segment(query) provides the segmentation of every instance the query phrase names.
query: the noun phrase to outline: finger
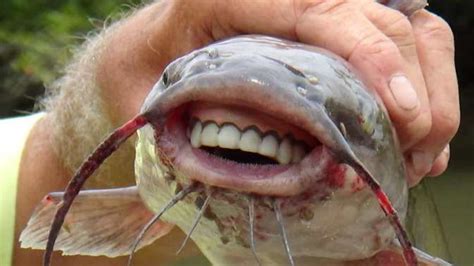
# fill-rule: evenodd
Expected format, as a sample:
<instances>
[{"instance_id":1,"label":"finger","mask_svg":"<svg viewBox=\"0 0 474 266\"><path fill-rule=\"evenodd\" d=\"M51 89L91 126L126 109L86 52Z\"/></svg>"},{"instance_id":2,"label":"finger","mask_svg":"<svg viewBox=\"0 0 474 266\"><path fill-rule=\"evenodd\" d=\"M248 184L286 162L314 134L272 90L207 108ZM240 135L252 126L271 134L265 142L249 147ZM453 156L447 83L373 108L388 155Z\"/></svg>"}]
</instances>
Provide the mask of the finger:
<instances>
[{"instance_id":1,"label":"finger","mask_svg":"<svg viewBox=\"0 0 474 266\"><path fill-rule=\"evenodd\" d=\"M426 162L426 167L423 171L427 173L426 175L434 177L440 175L447 169L450 156L450 149L448 144L433 162ZM425 174L421 175L417 174L413 162L413 155L406 155L405 162L407 169L408 179L408 183L411 188L416 185L424 178Z\"/></svg>"},{"instance_id":2,"label":"finger","mask_svg":"<svg viewBox=\"0 0 474 266\"><path fill-rule=\"evenodd\" d=\"M431 113L433 126L427 137L413 147L412 161L415 173L419 176L427 174L431 169L432 164L434 160L446 146L455 134L459 126L460 116L458 89L454 60L454 44L452 32L447 24L440 18L426 11L415 13L411 18L416 40L419 57L428 90L431 108ZM436 174L440 169L434 169Z\"/></svg>"},{"instance_id":3,"label":"finger","mask_svg":"<svg viewBox=\"0 0 474 266\"><path fill-rule=\"evenodd\" d=\"M397 131L403 151L405 151L425 137L430 132L431 126L431 115L429 99L425 82L419 61L418 56L415 38L411 24L407 17L400 12L377 3L372 2L362 7L363 12L376 27L396 44L403 58L402 65L403 71L411 82L418 98L420 105L420 111L415 118L407 123L407 119L394 117L394 113L403 116L408 114L402 110L396 109L391 109L392 106L386 106L391 116ZM401 97L406 94L404 84L395 88L391 88L394 95L401 94Z\"/></svg>"},{"instance_id":4,"label":"finger","mask_svg":"<svg viewBox=\"0 0 474 266\"><path fill-rule=\"evenodd\" d=\"M421 175L416 173L418 172L416 171L421 171L426 173L431 169L433 160L431 159L433 158L420 157L416 159L413 159L417 156L418 156L416 152L411 154L410 153L406 154L405 155L405 162L407 173L408 183L410 187L412 187L416 185L422 180L425 175L425 174ZM421 162L422 160L426 160L421 164L424 168L420 170L420 169L415 170L414 161L416 161Z\"/></svg>"},{"instance_id":5,"label":"finger","mask_svg":"<svg viewBox=\"0 0 474 266\"><path fill-rule=\"evenodd\" d=\"M430 171L427 175L433 177L441 175L447 168L450 157L450 150L449 145L447 145L435 160L432 167Z\"/></svg>"},{"instance_id":6,"label":"finger","mask_svg":"<svg viewBox=\"0 0 474 266\"><path fill-rule=\"evenodd\" d=\"M296 40L296 37L294 29L296 20L295 12L290 12L297 8L299 0L291 1L283 0L265 1L243 0L230 0L226 1L192 1L192 3L198 3L197 5L201 11L204 4L210 11L204 24L207 28L213 39L218 40L243 33L262 34Z\"/></svg>"}]
</instances>

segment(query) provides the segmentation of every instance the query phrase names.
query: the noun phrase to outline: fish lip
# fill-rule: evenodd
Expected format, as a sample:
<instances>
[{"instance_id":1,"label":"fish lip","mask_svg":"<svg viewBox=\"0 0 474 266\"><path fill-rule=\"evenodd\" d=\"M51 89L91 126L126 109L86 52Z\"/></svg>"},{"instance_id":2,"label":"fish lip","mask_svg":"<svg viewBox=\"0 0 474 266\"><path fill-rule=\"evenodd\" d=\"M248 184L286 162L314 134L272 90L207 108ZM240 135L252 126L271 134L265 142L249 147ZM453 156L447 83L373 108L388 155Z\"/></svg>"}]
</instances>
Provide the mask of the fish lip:
<instances>
[{"instance_id":1,"label":"fish lip","mask_svg":"<svg viewBox=\"0 0 474 266\"><path fill-rule=\"evenodd\" d=\"M261 195L284 197L296 196L314 187L313 185L325 178L329 178L327 174L330 168L339 163L328 148L323 145L317 145L298 164L284 165L260 166L249 167L243 164L226 160L210 154L202 150L192 147L186 135L187 121L185 117L186 104L172 113L169 117L163 132L157 139L157 149L162 156L166 156L166 160L172 164L176 174L184 177L189 180L194 180L210 186L218 187L246 193L253 193Z\"/></svg>"},{"instance_id":2,"label":"fish lip","mask_svg":"<svg viewBox=\"0 0 474 266\"><path fill-rule=\"evenodd\" d=\"M160 81L147 98L141 112L145 116L151 121L156 124L155 128L162 128L171 112L191 102L208 102L226 105L242 106L248 108L261 110L265 114L276 117L292 125L296 125L323 144L340 157L352 152L348 144L336 125L330 119L322 103L304 98L295 91L290 91L277 82L267 83L257 83L250 79L243 80L239 77L230 76L223 84L214 76L201 76L197 79L192 78L187 81L179 82L171 88L164 90Z\"/></svg>"}]
</instances>

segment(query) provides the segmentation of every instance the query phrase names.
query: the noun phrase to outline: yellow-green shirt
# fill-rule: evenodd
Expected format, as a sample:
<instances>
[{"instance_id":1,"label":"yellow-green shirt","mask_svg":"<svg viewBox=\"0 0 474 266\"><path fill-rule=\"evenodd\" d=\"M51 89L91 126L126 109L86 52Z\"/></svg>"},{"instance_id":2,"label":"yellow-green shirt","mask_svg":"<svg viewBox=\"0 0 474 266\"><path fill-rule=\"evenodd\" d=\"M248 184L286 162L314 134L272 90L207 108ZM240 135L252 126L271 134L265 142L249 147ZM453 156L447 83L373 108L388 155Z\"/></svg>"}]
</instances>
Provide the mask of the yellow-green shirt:
<instances>
[{"instance_id":1,"label":"yellow-green shirt","mask_svg":"<svg viewBox=\"0 0 474 266\"><path fill-rule=\"evenodd\" d=\"M15 218L15 214L17 190L17 183L20 163L23 149L28 136L33 126L45 113L39 113L34 115L5 119L0 119L0 265L4 266L11 265L14 242Z\"/></svg>"}]
</instances>

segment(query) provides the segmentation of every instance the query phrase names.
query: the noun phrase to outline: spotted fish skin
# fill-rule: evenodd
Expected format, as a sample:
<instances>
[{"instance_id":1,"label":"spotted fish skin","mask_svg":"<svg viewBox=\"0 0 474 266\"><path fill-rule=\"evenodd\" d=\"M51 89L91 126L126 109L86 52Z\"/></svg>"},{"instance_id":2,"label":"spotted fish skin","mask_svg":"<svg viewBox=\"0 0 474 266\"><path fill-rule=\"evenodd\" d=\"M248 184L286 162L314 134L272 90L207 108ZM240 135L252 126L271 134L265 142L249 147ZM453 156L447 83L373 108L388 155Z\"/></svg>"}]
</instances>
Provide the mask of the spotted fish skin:
<instances>
[{"instance_id":1,"label":"spotted fish skin","mask_svg":"<svg viewBox=\"0 0 474 266\"><path fill-rule=\"evenodd\" d=\"M205 94L245 95L247 87L260 86L266 97L255 94L255 99L242 99L267 111L275 107L266 104L264 99L274 102L280 101L285 106L276 107L305 113L318 136L336 158L344 157L344 149L349 148L376 178L389 197L401 217L405 216L407 205L407 189L403 159L389 119L384 110L375 97L356 76L350 66L342 59L325 50L305 45L263 36L244 36L214 44L185 56L170 64L166 70L167 82L159 81L144 103L143 112L161 112L172 109L173 99L183 97L190 101L205 100ZM303 194L313 195L307 200L299 195L285 198L283 211L293 254L299 265L314 262L339 264L351 260L367 258L388 246L395 236L392 229L369 188L361 183L360 179L350 166L341 161L328 159L327 163L332 165L331 175L315 177L312 184L301 184ZM237 263L256 263L249 248L246 194L222 189L210 204L211 214L203 219L193 234L192 238L211 262L217 265ZM140 129L137 150L136 175L140 194L150 209L156 211L175 193L176 187L188 183L190 179L162 160L161 151L155 149L157 142L152 126ZM256 210L262 218L257 222L257 248L260 259L265 263L286 264L288 259L281 252L281 242L272 211L267 206L267 198L263 197L257 202ZM164 215L164 220L177 225L186 232L190 229L190 222L199 210L195 204L201 195L192 195ZM291 121L292 117L285 117L296 125L302 121ZM173 181L166 177L173 176Z\"/></svg>"}]
</instances>

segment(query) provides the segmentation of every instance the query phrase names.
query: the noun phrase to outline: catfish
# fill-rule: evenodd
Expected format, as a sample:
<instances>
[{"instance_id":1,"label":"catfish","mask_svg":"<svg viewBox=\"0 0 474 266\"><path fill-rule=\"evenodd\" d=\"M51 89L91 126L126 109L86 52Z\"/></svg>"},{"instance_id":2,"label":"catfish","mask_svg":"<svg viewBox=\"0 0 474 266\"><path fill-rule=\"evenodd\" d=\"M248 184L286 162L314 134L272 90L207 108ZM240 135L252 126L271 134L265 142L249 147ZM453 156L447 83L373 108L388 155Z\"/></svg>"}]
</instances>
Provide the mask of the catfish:
<instances>
[{"instance_id":1,"label":"catfish","mask_svg":"<svg viewBox=\"0 0 474 266\"><path fill-rule=\"evenodd\" d=\"M130 263L134 252L166 234L176 225L188 234L179 251L191 237L211 263L219 265L239 264L342 265L450 265L444 261L413 248L402 225L407 212L408 194L405 168L398 141L386 111L374 92L365 86L350 65L341 58L321 48L264 36L250 35L225 40L195 51L172 62L166 69L145 100L140 113L115 131L95 150L76 172L64 192L51 193L44 198L33 214L20 238L23 247L46 249L44 263L49 266L52 250L62 250L64 254L120 256L130 254ZM80 191L86 181L107 157L134 133L138 134L135 165L136 186L126 188ZM393 0L391 4L408 13L419 9Z\"/></svg>"}]
</instances>

